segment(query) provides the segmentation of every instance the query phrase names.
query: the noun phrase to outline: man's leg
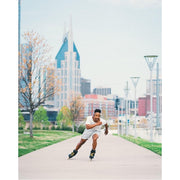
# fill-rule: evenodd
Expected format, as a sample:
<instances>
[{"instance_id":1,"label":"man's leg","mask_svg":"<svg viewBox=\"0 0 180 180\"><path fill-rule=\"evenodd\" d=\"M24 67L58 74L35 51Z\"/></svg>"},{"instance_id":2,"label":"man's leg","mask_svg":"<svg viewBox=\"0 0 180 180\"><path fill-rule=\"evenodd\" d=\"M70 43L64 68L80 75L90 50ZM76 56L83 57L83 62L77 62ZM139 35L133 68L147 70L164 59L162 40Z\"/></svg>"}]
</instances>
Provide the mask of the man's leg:
<instances>
[{"instance_id":1,"label":"man's leg","mask_svg":"<svg viewBox=\"0 0 180 180\"><path fill-rule=\"evenodd\" d=\"M92 146L92 150L91 150L89 158L92 159L94 158L96 152L95 148L96 150L97 144L97 140L99 136L97 135L99 134L94 134L92 137L93 141Z\"/></svg>"},{"instance_id":2,"label":"man's leg","mask_svg":"<svg viewBox=\"0 0 180 180\"><path fill-rule=\"evenodd\" d=\"M68 155L69 158L71 158L75 156L78 152L78 149L88 140L86 139L81 139L79 143L78 143L76 147L71 154Z\"/></svg>"},{"instance_id":3,"label":"man's leg","mask_svg":"<svg viewBox=\"0 0 180 180\"><path fill-rule=\"evenodd\" d=\"M99 136L97 135L99 134L94 134L92 137L93 141L92 145L92 149L95 150L97 146L97 140Z\"/></svg>"},{"instance_id":4,"label":"man's leg","mask_svg":"<svg viewBox=\"0 0 180 180\"><path fill-rule=\"evenodd\" d=\"M76 151L88 140L86 139L81 139L79 143L77 145L75 149Z\"/></svg>"}]
</instances>

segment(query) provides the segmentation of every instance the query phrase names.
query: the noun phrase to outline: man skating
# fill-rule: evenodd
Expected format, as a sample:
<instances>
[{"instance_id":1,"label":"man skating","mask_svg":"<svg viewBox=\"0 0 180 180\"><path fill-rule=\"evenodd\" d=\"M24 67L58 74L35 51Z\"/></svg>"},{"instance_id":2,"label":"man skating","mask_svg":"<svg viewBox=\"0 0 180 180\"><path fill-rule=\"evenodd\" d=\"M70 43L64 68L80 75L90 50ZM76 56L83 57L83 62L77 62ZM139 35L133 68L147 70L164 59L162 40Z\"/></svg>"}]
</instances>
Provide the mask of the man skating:
<instances>
[{"instance_id":1,"label":"man skating","mask_svg":"<svg viewBox=\"0 0 180 180\"><path fill-rule=\"evenodd\" d=\"M100 118L101 112L101 110L100 109L96 109L94 112L93 116L88 116L87 119L86 124L86 128L83 133L81 137L81 139L79 143L78 143L76 147L71 154L68 155L70 159L78 153L78 149L92 136L93 141L92 146L92 150L91 150L89 158L92 159L94 158L96 152L97 140L100 136L102 126L104 125L105 127L105 135L109 134L108 133L108 127L107 123L104 119Z\"/></svg>"}]
</instances>

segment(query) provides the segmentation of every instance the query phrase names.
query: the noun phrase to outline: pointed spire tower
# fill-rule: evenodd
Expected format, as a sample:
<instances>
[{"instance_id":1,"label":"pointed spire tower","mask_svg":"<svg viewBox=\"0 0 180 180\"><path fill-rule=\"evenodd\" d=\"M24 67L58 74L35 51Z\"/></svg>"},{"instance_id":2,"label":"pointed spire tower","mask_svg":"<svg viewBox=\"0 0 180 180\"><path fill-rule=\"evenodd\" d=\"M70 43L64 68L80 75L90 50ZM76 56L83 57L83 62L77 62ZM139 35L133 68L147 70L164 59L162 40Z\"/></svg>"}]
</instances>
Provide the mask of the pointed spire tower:
<instances>
[{"instance_id":1,"label":"pointed spire tower","mask_svg":"<svg viewBox=\"0 0 180 180\"><path fill-rule=\"evenodd\" d=\"M70 23L68 37L68 48L69 52L73 52L73 39L72 26L72 14L70 17Z\"/></svg>"},{"instance_id":2,"label":"pointed spire tower","mask_svg":"<svg viewBox=\"0 0 180 180\"><path fill-rule=\"evenodd\" d=\"M60 94L55 96L55 106L59 109L64 106L69 106L73 96L81 95L80 94L80 80L81 76L80 63L80 56L75 44L73 41L72 22L72 16L70 16L70 20L68 32L67 32L66 28L66 24L64 27L63 42L56 56L56 63L57 79L58 79L62 82L61 85L61 90Z\"/></svg>"}]
</instances>

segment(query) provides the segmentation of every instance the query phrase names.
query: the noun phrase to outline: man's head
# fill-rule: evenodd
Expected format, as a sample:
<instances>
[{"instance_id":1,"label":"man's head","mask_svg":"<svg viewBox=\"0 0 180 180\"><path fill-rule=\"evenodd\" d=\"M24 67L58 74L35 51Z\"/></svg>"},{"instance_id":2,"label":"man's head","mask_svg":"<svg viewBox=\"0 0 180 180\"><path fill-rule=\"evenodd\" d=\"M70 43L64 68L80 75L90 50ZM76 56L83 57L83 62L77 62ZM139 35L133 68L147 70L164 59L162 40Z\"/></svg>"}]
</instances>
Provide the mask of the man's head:
<instances>
[{"instance_id":1,"label":"man's head","mask_svg":"<svg viewBox=\"0 0 180 180\"><path fill-rule=\"evenodd\" d=\"M100 119L101 110L99 109L95 109L93 116L93 120L96 122L98 122Z\"/></svg>"}]
</instances>

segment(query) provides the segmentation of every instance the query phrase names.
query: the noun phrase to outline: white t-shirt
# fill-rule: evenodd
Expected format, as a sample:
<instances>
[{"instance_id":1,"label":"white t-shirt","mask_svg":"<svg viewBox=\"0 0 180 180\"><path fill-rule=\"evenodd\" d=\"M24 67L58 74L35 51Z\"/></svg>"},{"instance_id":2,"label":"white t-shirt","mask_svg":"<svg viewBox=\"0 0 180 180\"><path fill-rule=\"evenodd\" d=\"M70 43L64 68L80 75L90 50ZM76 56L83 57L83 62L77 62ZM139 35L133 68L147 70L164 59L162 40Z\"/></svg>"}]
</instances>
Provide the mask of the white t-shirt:
<instances>
[{"instance_id":1,"label":"white t-shirt","mask_svg":"<svg viewBox=\"0 0 180 180\"><path fill-rule=\"evenodd\" d=\"M106 120L105 120L101 118L100 117L100 122L101 120L102 124L98 126L93 127L95 128L90 128L96 130L101 130L102 127L107 123ZM94 124L97 122L94 122L92 116L88 116L85 124Z\"/></svg>"}]
</instances>

